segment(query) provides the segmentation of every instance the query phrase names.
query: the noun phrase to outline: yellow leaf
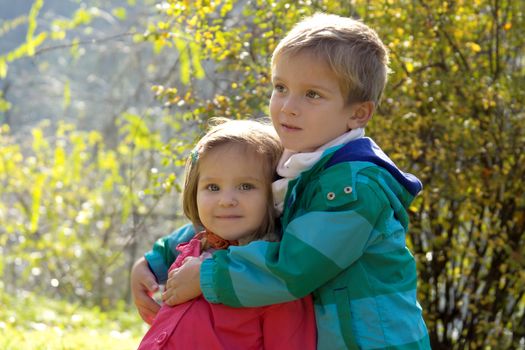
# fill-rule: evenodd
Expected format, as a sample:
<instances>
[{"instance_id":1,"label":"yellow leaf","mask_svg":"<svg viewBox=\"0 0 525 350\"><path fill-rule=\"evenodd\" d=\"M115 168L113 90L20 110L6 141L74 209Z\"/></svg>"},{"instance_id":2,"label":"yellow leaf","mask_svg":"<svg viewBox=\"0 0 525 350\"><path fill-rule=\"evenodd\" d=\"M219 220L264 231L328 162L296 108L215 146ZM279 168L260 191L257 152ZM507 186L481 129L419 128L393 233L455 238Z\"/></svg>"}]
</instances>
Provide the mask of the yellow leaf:
<instances>
[{"instance_id":1,"label":"yellow leaf","mask_svg":"<svg viewBox=\"0 0 525 350\"><path fill-rule=\"evenodd\" d=\"M119 7L112 10L112 14L120 20L125 20L127 15L126 9L122 7Z\"/></svg>"},{"instance_id":2,"label":"yellow leaf","mask_svg":"<svg viewBox=\"0 0 525 350\"><path fill-rule=\"evenodd\" d=\"M4 78L6 77L8 68L5 58L1 57L0 58L0 78Z\"/></svg>"},{"instance_id":3,"label":"yellow leaf","mask_svg":"<svg viewBox=\"0 0 525 350\"><path fill-rule=\"evenodd\" d=\"M65 82L64 89L64 93L63 104L63 108L66 109L69 107L71 100L71 95L70 84L69 80Z\"/></svg>"},{"instance_id":4,"label":"yellow leaf","mask_svg":"<svg viewBox=\"0 0 525 350\"><path fill-rule=\"evenodd\" d=\"M479 44L473 42L470 42L466 44L471 48L472 51L476 52L476 53L481 51L481 49L480 45L477 45Z\"/></svg>"},{"instance_id":5,"label":"yellow leaf","mask_svg":"<svg viewBox=\"0 0 525 350\"><path fill-rule=\"evenodd\" d=\"M407 62L405 66L406 66L406 70L410 73L414 70L414 64L413 66L412 62Z\"/></svg>"},{"instance_id":6,"label":"yellow leaf","mask_svg":"<svg viewBox=\"0 0 525 350\"><path fill-rule=\"evenodd\" d=\"M73 20L74 25L76 26L90 23L92 19L92 17L91 13L87 10L83 8L80 8L75 12Z\"/></svg>"},{"instance_id":7,"label":"yellow leaf","mask_svg":"<svg viewBox=\"0 0 525 350\"><path fill-rule=\"evenodd\" d=\"M53 31L51 34L51 38L54 40L61 40L65 39L66 35L66 32L62 30L58 30L60 31Z\"/></svg>"},{"instance_id":8,"label":"yellow leaf","mask_svg":"<svg viewBox=\"0 0 525 350\"><path fill-rule=\"evenodd\" d=\"M32 37L26 42L25 47L27 56L32 56L35 54L35 50L47 37L47 33L45 32L41 32L34 38Z\"/></svg>"},{"instance_id":9,"label":"yellow leaf","mask_svg":"<svg viewBox=\"0 0 525 350\"><path fill-rule=\"evenodd\" d=\"M26 40L28 43L32 41L32 38L37 25L36 19L40 10L43 5L43 0L36 0L33 4L30 10L28 18L28 27L26 35Z\"/></svg>"}]
</instances>

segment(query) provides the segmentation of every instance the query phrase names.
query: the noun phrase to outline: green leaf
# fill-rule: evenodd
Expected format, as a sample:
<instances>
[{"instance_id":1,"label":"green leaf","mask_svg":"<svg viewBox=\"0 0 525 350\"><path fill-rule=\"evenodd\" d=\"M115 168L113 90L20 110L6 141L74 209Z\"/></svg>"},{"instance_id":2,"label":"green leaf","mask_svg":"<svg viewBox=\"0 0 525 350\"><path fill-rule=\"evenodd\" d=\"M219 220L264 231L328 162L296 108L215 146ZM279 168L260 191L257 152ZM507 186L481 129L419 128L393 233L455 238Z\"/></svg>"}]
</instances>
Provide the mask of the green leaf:
<instances>
[{"instance_id":1,"label":"green leaf","mask_svg":"<svg viewBox=\"0 0 525 350\"><path fill-rule=\"evenodd\" d=\"M194 42L190 42L189 48L190 47L192 65L195 77L198 79L200 79L204 78L205 74L205 72L201 64L201 57L200 46L198 43Z\"/></svg>"},{"instance_id":2,"label":"green leaf","mask_svg":"<svg viewBox=\"0 0 525 350\"><path fill-rule=\"evenodd\" d=\"M11 106L12 106L10 102L4 99L2 95L2 92L0 92L0 112L5 112L9 110L10 110Z\"/></svg>"},{"instance_id":3,"label":"green leaf","mask_svg":"<svg viewBox=\"0 0 525 350\"><path fill-rule=\"evenodd\" d=\"M177 36L175 36L174 41L176 47L179 53L179 64L180 78L181 82L185 85L189 84L190 78L190 70L191 68L190 63L190 59L187 44L184 40Z\"/></svg>"},{"instance_id":4,"label":"green leaf","mask_svg":"<svg viewBox=\"0 0 525 350\"><path fill-rule=\"evenodd\" d=\"M42 173L36 174L32 186L32 203L30 217L30 232L36 232L38 228L40 213L40 204L42 196L42 192L45 180L46 180L46 175Z\"/></svg>"}]
</instances>

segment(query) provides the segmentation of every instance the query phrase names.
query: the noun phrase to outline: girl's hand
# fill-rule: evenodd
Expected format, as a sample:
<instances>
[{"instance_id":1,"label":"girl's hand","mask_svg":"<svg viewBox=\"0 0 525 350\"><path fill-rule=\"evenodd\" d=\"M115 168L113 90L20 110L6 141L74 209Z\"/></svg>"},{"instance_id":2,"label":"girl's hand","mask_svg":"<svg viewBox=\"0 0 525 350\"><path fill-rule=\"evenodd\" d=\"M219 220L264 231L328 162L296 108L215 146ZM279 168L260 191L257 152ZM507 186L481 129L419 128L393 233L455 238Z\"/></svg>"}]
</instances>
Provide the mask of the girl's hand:
<instances>
[{"instance_id":1,"label":"girl's hand","mask_svg":"<svg viewBox=\"0 0 525 350\"><path fill-rule=\"evenodd\" d=\"M165 304L172 306L186 302L197 297L202 294L200 286L200 269L202 262L199 257L189 257L184 260L184 265L169 272L166 286L166 290L162 295L162 299Z\"/></svg>"}]
</instances>

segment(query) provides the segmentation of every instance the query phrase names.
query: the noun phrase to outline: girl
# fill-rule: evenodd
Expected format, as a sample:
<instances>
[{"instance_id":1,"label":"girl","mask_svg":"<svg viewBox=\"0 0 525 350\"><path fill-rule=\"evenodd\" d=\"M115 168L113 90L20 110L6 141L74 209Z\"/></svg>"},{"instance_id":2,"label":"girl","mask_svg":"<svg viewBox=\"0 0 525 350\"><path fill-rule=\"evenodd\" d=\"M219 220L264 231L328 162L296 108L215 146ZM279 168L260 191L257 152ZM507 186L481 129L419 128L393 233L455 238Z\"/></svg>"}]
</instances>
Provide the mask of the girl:
<instances>
[{"instance_id":1,"label":"girl","mask_svg":"<svg viewBox=\"0 0 525 350\"><path fill-rule=\"evenodd\" d=\"M274 233L275 214L272 197L271 184L276 166L282 151L278 137L271 126L252 121L226 121L222 119L199 142L187 160L183 201L183 212L192 222L198 233L187 243L180 244L177 248L179 254L170 270L180 267L188 256L197 256L204 259L230 246L245 245L255 240L275 240ZM163 305L138 349L315 349L316 335L313 305L310 297L284 303L261 307L234 308L220 304L211 304L201 297L173 307Z\"/></svg>"}]
</instances>

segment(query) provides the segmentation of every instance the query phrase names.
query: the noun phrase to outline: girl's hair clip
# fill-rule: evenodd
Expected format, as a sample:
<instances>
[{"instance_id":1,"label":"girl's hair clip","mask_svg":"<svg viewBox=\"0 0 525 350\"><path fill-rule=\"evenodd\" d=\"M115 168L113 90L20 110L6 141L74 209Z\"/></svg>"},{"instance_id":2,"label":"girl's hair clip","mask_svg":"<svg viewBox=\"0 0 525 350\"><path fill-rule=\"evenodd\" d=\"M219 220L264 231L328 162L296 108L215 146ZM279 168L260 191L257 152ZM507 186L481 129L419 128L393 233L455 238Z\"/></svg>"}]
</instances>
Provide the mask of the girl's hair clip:
<instances>
[{"instance_id":1,"label":"girl's hair clip","mask_svg":"<svg viewBox=\"0 0 525 350\"><path fill-rule=\"evenodd\" d=\"M199 154L197 147L195 147L191 152L190 154L191 160L192 165L195 165L198 160Z\"/></svg>"}]
</instances>

